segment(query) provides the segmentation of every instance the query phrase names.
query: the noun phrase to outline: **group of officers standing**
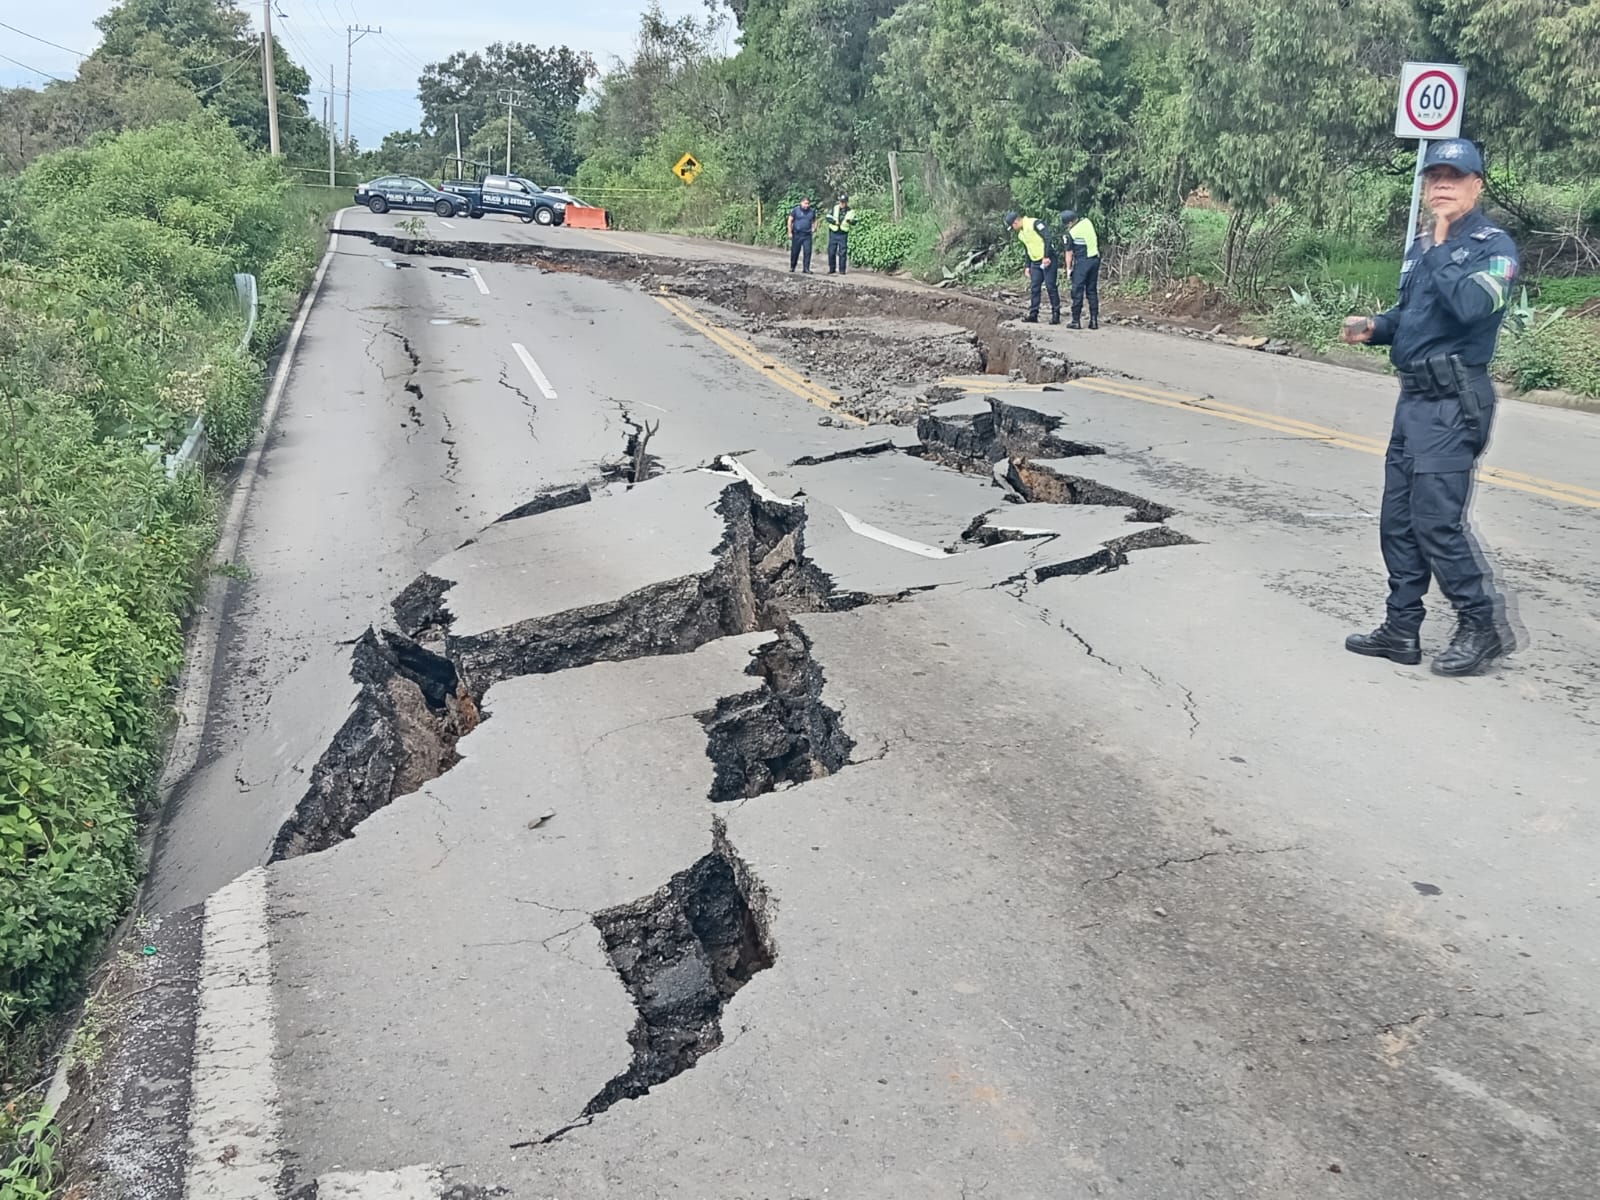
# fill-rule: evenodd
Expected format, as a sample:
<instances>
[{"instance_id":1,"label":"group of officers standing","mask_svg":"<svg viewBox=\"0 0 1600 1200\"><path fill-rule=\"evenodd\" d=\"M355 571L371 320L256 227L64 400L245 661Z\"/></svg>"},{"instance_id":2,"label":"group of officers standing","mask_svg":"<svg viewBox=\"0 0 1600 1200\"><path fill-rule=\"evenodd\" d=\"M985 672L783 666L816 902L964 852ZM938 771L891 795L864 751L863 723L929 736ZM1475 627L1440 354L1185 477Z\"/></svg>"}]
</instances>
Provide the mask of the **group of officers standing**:
<instances>
[{"instance_id":1,"label":"group of officers standing","mask_svg":"<svg viewBox=\"0 0 1600 1200\"><path fill-rule=\"evenodd\" d=\"M847 193L840 193L835 205L823 215L829 236L827 244L828 274L846 274L848 266L848 239L855 217ZM812 244L818 212L813 206L810 197L805 197L789 212L787 226L790 242L790 272L794 272L799 265L806 274L811 273Z\"/></svg>"},{"instance_id":2,"label":"group of officers standing","mask_svg":"<svg viewBox=\"0 0 1600 1200\"><path fill-rule=\"evenodd\" d=\"M1058 281L1061 259L1065 258L1071 285L1071 321L1068 328L1079 329L1085 299L1089 310L1089 329L1098 329L1100 256L1097 232L1091 220L1068 208L1059 214L1061 230L1059 254L1055 232L1048 221L1023 215L1016 211L1007 212L1005 226L1016 234L1026 257L1025 275L1030 287L1030 309L1024 320L1030 323L1038 322L1042 291L1048 294L1052 309L1051 324L1060 324L1061 310Z\"/></svg>"}]
</instances>

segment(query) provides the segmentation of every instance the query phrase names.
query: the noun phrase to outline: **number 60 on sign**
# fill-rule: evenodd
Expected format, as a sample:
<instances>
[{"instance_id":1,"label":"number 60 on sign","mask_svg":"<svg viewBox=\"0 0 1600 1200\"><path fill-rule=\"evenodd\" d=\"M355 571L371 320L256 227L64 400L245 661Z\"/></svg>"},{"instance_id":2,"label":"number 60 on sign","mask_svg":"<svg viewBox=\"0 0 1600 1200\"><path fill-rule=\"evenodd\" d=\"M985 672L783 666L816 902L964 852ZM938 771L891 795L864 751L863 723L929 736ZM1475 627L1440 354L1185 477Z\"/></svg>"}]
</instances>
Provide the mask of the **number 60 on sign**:
<instances>
[{"instance_id":1,"label":"number 60 on sign","mask_svg":"<svg viewBox=\"0 0 1600 1200\"><path fill-rule=\"evenodd\" d=\"M1438 140L1459 137L1466 89L1466 69L1458 64L1423 63L1407 63L1403 66L1394 133L1401 138Z\"/></svg>"}]
</instances>

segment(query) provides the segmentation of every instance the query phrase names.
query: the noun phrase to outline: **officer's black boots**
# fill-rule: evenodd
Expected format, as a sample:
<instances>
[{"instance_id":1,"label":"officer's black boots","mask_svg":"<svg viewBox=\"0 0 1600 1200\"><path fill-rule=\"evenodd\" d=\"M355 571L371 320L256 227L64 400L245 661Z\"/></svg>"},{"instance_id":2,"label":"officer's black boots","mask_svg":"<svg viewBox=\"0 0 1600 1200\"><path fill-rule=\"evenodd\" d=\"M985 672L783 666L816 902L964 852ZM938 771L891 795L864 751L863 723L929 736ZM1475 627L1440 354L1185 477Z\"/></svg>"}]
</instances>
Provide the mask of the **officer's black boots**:
<instances>
[{"instance_id":1,"label":"officer's black boots","mask_svg":"<svg viewBox=\"0 0 1600 1200\"><path fill-rule=\"evenodd\" d=\"M1098 318L1092 316L1089 321L1088 325L1088 329L1093 330L1097 330L1099 327L1099 323Z\"/></svg>"},{"instance_id":2,"label":"officer's black boots","mask_svg":"<svg viewBox=\"0 0 1600 1200\"><path fill-rule=\"evenodd\" d=\"M1434 673L1447 676L1464 676L1476 673L1491 660L1504 652L1504 647L1491 619L1477 616L1462 615L1449 647L1433 660L1432 667Z\"/></svg>"},{"instance_id":3,"label":"officer's black boots","mask_svg":"<svg viewBox=\"0 0 1600 1200\"><path fill-rule=\"evenodd\" d=\"M1038 323L1039 319L1037 313L1030 313L1022 318L1023 323Z\"/></svg>"},{"instance_id":4,"label":"officer's black boots","mask_svg":"<svg viewBox=\"0 0 1600 1200\"><path fill-rule=\"evenodd\" d=\"M1072 329L1081 329L1082 327L1080 320L1075 319L1068 323L1067 328Z\"/></svg>"},{"instance_id":5,"label":"officer's black boots","mask_svg":"<svg viewBox=\"0 0 1600 1200\"><path fill-rule=\"evenodd\" d=\"M1345 642L1346 649L1360 655L1384 658L1402 665L1418 665L1421 660L1420 640L1416 633L1407 633L1393 628L1387 622L1370 633L1349 635Z\"/></svg>"},{"instance_id":6,"label":"officer's black boots","mask_svg":"<svg viewBox=\"0 0 1600 1200\"><path fill-rule=\"evenodd\" d=\"M1059 325L1061 322L1061 316L1059 312L1052 314L1049 324L1054 325Z\"/></svg>"}]
</instances>

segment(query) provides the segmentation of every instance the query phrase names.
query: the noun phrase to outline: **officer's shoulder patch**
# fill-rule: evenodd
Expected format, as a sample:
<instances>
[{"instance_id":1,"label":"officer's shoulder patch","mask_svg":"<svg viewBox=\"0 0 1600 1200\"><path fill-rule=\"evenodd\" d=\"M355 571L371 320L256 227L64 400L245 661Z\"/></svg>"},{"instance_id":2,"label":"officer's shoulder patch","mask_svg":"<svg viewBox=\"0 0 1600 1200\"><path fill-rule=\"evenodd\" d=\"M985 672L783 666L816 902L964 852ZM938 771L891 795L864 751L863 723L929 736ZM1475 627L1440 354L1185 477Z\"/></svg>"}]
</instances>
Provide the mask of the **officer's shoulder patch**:
<instances>
[{"instance_id":1,"label":"officer's shoulder patch","mask_svg":"<svg viewBox=\"0 0 1600 1200\"><path fill-rule=\"evenodd\" d=\"M1486 225L1470 233L1470 237L1478 241L1486 241L1497 235L1508 236L1503 229L1492 225Z\"/></svg>"}]
</instances>

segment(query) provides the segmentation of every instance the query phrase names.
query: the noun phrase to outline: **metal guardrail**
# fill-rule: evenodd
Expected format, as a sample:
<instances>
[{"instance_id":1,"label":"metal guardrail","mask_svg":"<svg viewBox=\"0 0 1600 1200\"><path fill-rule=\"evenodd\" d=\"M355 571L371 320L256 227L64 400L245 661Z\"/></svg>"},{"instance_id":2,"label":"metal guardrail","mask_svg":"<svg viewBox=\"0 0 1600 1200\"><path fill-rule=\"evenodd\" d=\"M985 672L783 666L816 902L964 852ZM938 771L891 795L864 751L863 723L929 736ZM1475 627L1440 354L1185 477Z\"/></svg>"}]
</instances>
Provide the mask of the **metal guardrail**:
<instances>
[{"instance_id":1,"label":"metal guardrail","mask_svg":"<svg viewBox=\"0 0 1600 1200\"><path fill-rule=\"evenodd\" d=\"M197 415L179 449L165 458L165 470L169 480L175 479L180 470L194 466L203 458L207 445L203 415ZM254 274L236 273L234 277L237 297L246 318L246 326L238 346L241 352L249 345L258 318L259 296L258 282Z\"/></svg>"}]
</instances>

